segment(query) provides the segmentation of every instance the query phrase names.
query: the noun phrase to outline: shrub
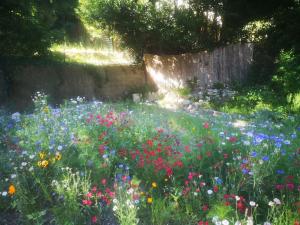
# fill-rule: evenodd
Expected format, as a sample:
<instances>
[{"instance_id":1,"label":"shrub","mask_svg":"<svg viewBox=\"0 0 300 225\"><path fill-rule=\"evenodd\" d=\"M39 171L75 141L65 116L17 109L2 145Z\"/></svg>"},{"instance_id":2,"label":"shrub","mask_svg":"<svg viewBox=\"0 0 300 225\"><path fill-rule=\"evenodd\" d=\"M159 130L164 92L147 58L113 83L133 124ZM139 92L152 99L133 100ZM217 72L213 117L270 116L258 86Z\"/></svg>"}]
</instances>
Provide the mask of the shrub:
<instances>
[{"instance_id":1,"label":"shrub","mask_svg":"<svg viewBox=\"0 0 300 225\"><path fill-rule=\"evenodd\" d=\"M273 83L273 87L276 92L285 96L288 99L286 99L289 104L293 104L295 98L299 92L300 90L300 54L296 54L293 50L289 51L282 51L280 54L277 65L277 70L275 74L272 79Z\"/></svg>"}]
</instances>

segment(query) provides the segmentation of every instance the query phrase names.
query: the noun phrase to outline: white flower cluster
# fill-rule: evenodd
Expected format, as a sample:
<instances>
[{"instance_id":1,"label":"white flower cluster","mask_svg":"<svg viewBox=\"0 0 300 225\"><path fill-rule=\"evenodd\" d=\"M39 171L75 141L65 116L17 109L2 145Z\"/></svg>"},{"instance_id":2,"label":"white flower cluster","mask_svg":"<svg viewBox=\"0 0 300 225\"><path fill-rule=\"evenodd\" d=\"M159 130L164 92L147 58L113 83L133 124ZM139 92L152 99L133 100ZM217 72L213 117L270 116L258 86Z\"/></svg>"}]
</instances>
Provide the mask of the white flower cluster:
<instances>
[{"instance_id":1,"label":"white flower cluster","mask_svg":"<svg viewBox=\"0 0 300 225\"><path fill-rule=\"evenodd\" d=\"M277 198L274 198L273 201L271 201L267 204L272 207L277 205L281 205L281 201Z\"/></svg>"},{"instance_id":2,"label":"white flower cluster","mask_svg":"<svg viewBox=\"0 0 300 225\"><path fill-rule=\"evenodd\" d=\"M212 219L212 223L216 225L229 225L230 224L228 220L226 219L222 219L224 220L219 219L219 217L218 216L214 216Z\"/></svg>"}]
</instances>

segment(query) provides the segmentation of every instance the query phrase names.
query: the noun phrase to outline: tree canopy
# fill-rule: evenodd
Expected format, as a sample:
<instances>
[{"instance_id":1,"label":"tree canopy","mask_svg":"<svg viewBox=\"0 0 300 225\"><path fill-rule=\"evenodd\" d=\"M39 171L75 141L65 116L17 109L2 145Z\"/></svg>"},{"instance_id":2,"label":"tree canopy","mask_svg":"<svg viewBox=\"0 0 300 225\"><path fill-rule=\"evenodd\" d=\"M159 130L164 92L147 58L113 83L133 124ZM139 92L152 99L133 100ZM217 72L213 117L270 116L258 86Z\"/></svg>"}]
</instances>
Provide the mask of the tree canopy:
<instances>
[{"instance_id":1,"label":"tree canopy","mask_svg":"<svg viewBox=\"0 0 300 225\"><path fill-rule=\"evenodd\" d=\"M51 43L64 38L66 30L68 31L76 19L75 9L77 5L77 0L29 0L25 1L15 0L1 0L0 5L0 40L1 38L0 47L1 56L30 56L34 54L39 55L46 53L47 49Z\"/></svg>"},{"instance_id":2,"label":"tree canopy","mask_svg":"<svg viewBox=\"0 0 300 225\"><path fill-rule=\"evenodd\" d=\"M124 43L138 53L165 53L169 54L207 50L221 45L243 41L257 40L256 35L267 37L276 41L283 31L285 36L278 40L289 39L298 29L296 21L290 21L291 17L297 20L296 13L299 18L299 2L294 0L281 1L279 0L269 0L263 1L255 0L251 1L247 0L180 0L169 1L163 0L80 0L79 13L85 21L97 27L109 29L118 33L121 37ZM270 25L271 26L264 26L260 25L259 20ZM291 27L294 31L288 31Z\"/></svg>"}]
</instances>

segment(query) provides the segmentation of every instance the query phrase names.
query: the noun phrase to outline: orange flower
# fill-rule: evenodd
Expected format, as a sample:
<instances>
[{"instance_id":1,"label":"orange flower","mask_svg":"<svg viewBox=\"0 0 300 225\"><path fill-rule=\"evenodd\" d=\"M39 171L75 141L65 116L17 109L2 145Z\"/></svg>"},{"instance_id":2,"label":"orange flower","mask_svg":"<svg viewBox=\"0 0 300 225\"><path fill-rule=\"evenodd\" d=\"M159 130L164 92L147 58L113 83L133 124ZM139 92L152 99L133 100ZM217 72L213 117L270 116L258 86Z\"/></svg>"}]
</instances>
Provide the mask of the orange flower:
<instances>
[{"instance_id":1,"label":"orange flower","mask_svg":"<svg viewBox=\"0 0 300 225\"><path fill-rule=\"evenodd\" d=\"M12 183L9 187L8 191L9 195L14 195L16 191L16 189L14 185Z\"/></svg>"}]
</instances>

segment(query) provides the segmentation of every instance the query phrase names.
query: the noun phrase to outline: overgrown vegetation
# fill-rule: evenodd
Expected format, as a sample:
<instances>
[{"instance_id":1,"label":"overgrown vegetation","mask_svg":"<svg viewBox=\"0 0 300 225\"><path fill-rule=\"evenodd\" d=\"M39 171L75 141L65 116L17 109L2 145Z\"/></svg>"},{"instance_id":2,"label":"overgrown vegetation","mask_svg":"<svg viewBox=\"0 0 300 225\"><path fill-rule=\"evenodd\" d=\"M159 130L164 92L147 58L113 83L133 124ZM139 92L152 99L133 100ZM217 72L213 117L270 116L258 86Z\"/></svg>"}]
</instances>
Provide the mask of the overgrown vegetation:
<instances>
[{"instance_id":1,"label":"overgrown vegetation","mask_svg":"<svg viewBox=\"0 0 300 225\"><path fill-rule=\"evenodd\" d=\"M233 224L267 224L282 225L299 223L299 147L299 117L291 116L275 122L263 114L258 114L253 117L206 112L196 117L182 112L173 112L147 105L105 104L99 102L87 103L81 98L74 99L57 108L53 108L47 104L47 96L38 92L34 99L35 107L34 113L29 115L17 113L11 115L0 112L0 170L1 174L0 187L0 203L1 211L15 210L19 213L23 224L53 224L57 225L106 224L108 220L121 225L156 225L170 224L174 225Z\"/></svg>"},{"instance_id":2,"label":"overgrown vegetation","mask_svg":"<svg viewBox=\"0 0 300 225\"><path fill-rule=\"evenodd\" d=\"M268 85L259 85L255 84L251 87L251 82L249 86L236 87L237 95L227 101L220 102L213 99L210 106L216 109L227 112L245 113L247 114L262 110L267 110L282 113L286 115L292 113L299 113L300 111L300 55L296 54L294 50L289 51L282 51L279 56L276 63L276 69Z\"/></svg>"}]
</instances>

